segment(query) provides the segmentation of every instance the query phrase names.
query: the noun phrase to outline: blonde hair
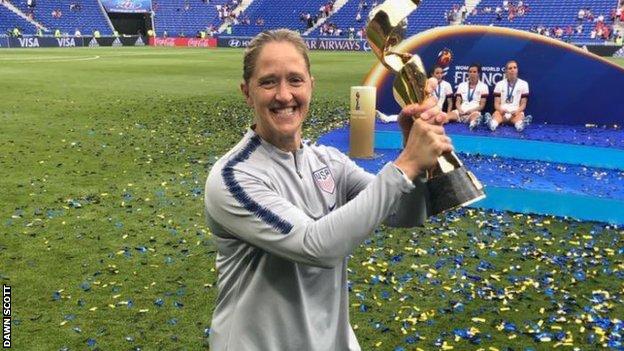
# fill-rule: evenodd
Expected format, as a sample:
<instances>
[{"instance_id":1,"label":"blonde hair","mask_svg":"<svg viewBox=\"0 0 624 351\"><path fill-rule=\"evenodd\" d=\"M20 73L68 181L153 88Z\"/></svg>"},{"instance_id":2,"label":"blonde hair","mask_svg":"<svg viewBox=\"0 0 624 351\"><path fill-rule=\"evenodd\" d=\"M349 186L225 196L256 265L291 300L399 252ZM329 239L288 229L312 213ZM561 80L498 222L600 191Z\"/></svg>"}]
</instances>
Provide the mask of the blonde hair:
<instances>
[{"instance_id":1,"label":"blonde hair","mask_svg":"<svg viewBox=\"0 0 624 351\"><path fill-rule=\"evenodd\" d=\"M303 57L305 61L308 74L310 71L310 63L308 55L308 49L303 39L297 32L287 29L282 28L280 29L270 30L262 32L257 35L251 40L244 53L243 65L243 78L246 84L248 83L254 71L258 57L263 47L270 42L287 42L293 45L296 49Z\"/></svg>"}]
</instances>

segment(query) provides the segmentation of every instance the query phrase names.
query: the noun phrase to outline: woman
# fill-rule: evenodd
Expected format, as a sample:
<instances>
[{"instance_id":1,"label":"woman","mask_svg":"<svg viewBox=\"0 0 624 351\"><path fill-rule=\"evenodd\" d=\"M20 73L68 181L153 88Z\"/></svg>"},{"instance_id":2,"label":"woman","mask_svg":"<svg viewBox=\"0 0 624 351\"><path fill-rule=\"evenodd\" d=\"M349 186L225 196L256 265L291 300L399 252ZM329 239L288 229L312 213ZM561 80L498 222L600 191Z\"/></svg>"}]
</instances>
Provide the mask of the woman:
<instances>
[{"instance_id":1,"label":"woman","mask_svg":"<svg viewBox=\"0 0 624 351\"><path fill-rule=\"evenodd\" d=\"M314 85L306 45L298 34L289 30L281 29L261 33L252 40L245 52L241 90L248 105L254 110L254 123L239 143L216 163L208 175L205 200L207 219L218 250L217 261L219 292L211 326L210 350L361 350L349 322L347 280L347 256L383 221L396 226L414 226L422 223L427 215L427 188L420 174L435 163L441 153L453 149L441 125L445 117L437 107L433 96L421 106L411 105L402 110L400 122L407 142L405 148L394 162L388 164L375 176L364 171L346 156L333 148L304 143L302 139L302 124L307 115Z\"/></svg>"}]
</instances>

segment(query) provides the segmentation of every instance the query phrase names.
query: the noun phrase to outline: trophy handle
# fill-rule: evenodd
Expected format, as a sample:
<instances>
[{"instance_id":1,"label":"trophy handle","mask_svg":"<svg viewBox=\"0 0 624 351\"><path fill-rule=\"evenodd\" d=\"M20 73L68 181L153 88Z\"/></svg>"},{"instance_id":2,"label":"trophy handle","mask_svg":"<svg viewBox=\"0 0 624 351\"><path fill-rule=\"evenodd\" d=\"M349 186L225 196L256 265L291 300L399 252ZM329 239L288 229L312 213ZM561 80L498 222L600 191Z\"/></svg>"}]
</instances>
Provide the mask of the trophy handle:
<instances>
[{"instance_id":1,"label":"trophy handle","mask_svg":"<svg viewBox=\"0 0 624 351\"><path fill-rule=\"evenodd\" d=\"M420 3L420 0L387 0L370 11L369 16L369 21L366 28L367 41L369 42L371 49L384 66L397 74L403 66L404 62L402 55L395 52L395 48L404 40L407 26L406 18L408 14L415 10Z\"/></svg>"},{"instance_id":2,"label":"trophy handle","mask_svg":"<svg viewBox=\"0 0 624 351\"><path fill-rule=\"evenodd\" d=\"M396 77L393 84L393 94L397 102L402 108L411 103L422 103L427 97L426 91L427 77L424 66L421 59L418 55L410 55L411 57L403 66Z\"/></svg>"}]
</instances>

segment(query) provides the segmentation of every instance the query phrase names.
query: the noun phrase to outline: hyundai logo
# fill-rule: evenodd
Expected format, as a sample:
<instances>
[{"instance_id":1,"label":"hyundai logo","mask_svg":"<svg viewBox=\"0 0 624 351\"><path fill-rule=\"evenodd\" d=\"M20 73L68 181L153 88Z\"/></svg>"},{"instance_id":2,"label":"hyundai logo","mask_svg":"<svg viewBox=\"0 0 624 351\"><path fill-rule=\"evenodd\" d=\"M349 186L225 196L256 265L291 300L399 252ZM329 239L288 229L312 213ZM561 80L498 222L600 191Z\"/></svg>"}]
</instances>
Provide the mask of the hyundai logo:
<instances>
[{"instance_id":1,"label":"hyundai logo","mask_svg":"<svg viewBox=\"0 0 624 351\"><path fill-rule=\"evenodd\" d=\"M240 47L241 45L241 41L237 39L231 39L230 41L229 39L228 46L231 47Z\"/></svg>"}]
</instances>

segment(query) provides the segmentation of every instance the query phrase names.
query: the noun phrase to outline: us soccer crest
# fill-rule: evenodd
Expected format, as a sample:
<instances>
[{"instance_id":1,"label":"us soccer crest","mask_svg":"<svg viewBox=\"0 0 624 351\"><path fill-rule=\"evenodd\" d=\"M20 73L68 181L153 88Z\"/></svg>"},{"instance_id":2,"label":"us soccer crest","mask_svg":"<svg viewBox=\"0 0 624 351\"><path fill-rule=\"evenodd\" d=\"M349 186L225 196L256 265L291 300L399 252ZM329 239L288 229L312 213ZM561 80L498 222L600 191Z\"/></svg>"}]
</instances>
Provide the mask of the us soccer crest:
<instances>
[{"instance_id":1,"label":"us soccer crest","mask_svg":"<svg viewBox=\"0 0 624 351\"><path fill-rule=\"evenodd\" d=\"M313 172L313 178L318 187L322 190L328 193L333 194L335 190L335 182L332 174L328 166L321 169Z\"/></svg>"}]
</instances>

